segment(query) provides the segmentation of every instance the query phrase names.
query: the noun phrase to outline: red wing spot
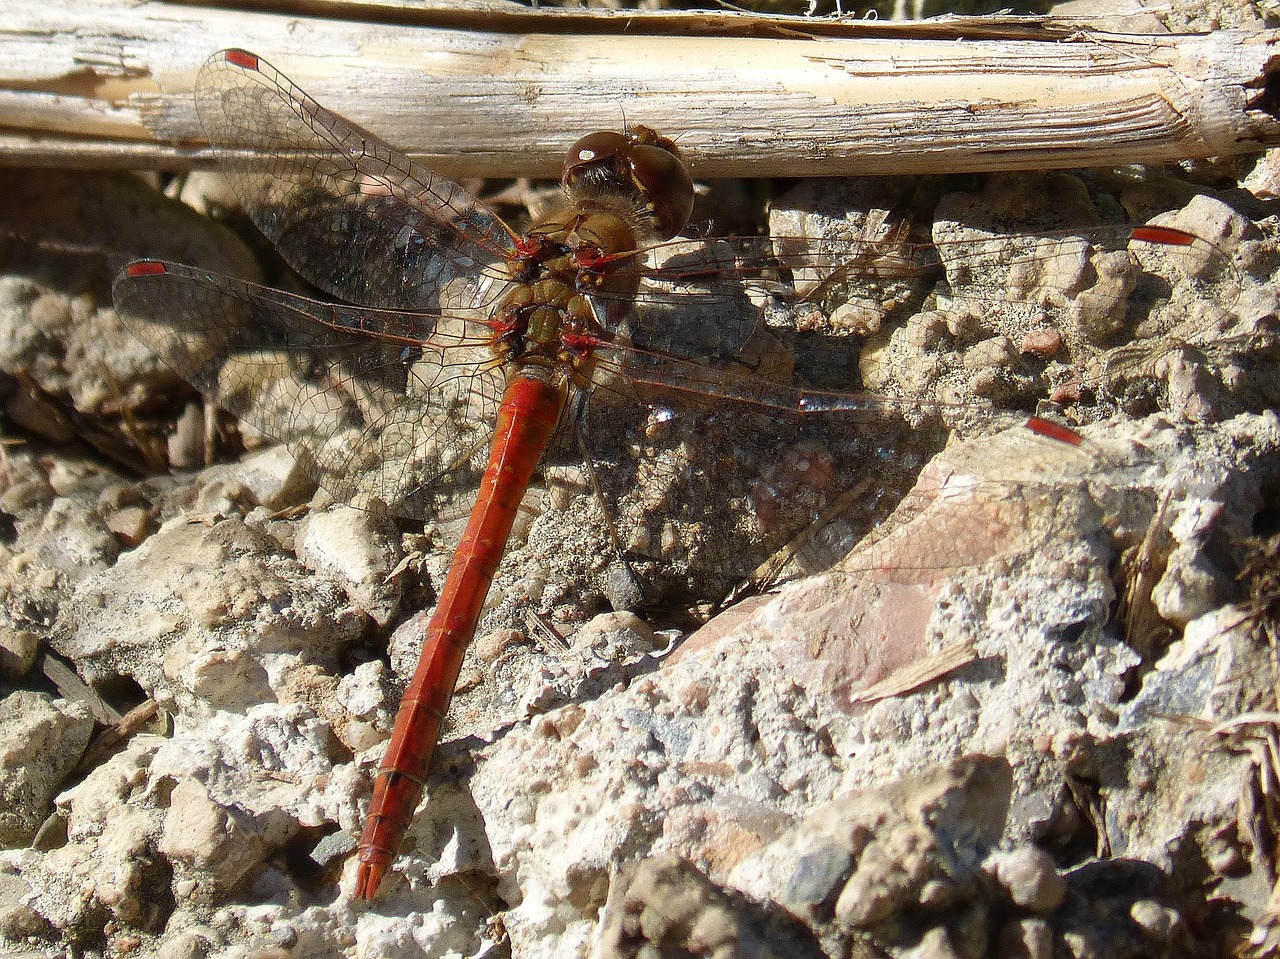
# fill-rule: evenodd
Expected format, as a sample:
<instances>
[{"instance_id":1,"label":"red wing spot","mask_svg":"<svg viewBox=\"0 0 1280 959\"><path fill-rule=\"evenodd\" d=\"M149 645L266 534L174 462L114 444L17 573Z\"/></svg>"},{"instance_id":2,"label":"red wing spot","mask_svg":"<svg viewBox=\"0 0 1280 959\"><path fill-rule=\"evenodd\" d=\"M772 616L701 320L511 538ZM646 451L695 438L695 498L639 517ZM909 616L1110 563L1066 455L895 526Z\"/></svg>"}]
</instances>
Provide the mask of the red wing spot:
<instances>
[{"instance_id":1,"label":"red wing spot","mask_svg":"<svg viewBox=\"0 0 1280 959\"><path fill-rule=\"evenodd\" d=\"M224 57L227 63L248 70L259 71L259 58L255 55L244 50L233 49L224 52Z\"/></svg>"},{"instance_id":2,"label":"red wing spot","mask_svg":"<svg viewBox=\"0 0 1280 959\"><path fill-rule=\"evenodd\" d=\"M167 270L165 264L161 262L148 260L135 262L127 265L124 272L129 276L134 277L160 275L166 274Z\"/></svg>"},{"instance_id":3,"label":"red wing spot","mask_svg":"<svg viewBox=\"0 0 1280 959\"><path fill-rule=\"evenodd\" d=\"M1027 427L1037 434L1051 439L1066 443L1072 446L1079 446L1083 441L1082 435L1070 428L1052 421L1033 416L1027 422Z\"/></svg>"},{"instance_id":4,"label":"red wing spot","mask_svg":"<svg viewBox=\"0 0 1280 959\"><path fill-rule=\"evenodd\" d=\"M1158 226L1143 226L1134 228L1132 232L1133 239L1149 242L1181 246L1192 246L1196 239L1194 235L1175 228Z\"/></svg>"}]
</instances>

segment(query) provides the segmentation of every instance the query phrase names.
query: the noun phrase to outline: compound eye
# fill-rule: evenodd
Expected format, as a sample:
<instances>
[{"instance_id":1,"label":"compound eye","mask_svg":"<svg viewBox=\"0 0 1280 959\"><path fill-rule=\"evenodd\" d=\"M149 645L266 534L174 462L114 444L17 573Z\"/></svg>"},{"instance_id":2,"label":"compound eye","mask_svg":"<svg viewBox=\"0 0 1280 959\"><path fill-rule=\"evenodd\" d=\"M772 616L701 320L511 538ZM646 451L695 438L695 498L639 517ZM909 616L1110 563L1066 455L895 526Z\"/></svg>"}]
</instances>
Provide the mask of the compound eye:
<instances>
[{"instance_id":1,"label":"compound eye","mask_svg":"<svg viewBox=\"0 0 1280 959\"><path fill-rule=\"evenodd\" d=\"M576 141L568 151L562 169L562 183L568 186L576 179L581 172L589 168L610 168L627 164L626 155L632 146L624 134L611 131L599 131L585 136Z\"/></svg>"},{"instance_id":2,"label":"compound eye","mask_svg":"<svg viewBox=\"0 0 1280 959\"><path fill-rule=\"evenodd\" d=\"M639 144L632 146L630 152L631 174L650 207L659 233L665 238L673 237L684 228L692 211L694 196L692 177L672 145L664 138L659 145Z\"/></svg>"}]
</instances>

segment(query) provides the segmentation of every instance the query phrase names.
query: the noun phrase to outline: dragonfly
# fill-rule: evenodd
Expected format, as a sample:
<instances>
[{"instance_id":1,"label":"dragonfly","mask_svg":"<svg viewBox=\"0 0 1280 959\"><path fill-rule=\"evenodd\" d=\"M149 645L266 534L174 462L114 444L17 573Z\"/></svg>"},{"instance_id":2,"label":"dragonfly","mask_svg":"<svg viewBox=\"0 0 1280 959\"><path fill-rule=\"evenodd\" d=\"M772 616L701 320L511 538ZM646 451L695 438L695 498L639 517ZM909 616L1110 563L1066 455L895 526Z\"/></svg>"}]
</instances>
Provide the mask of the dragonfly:
<instances>
[{"instance_id":1,"label":"dragonfly","mask_svg":"<svg viewBox=\"0 0 1280 959\"><path fill-rule=\"evenodd\" d=\"M379 768L359 849L354 894L371 900L390 871L427 784L430 764L458 677L522 500L539 469L578 462L589 497L602 506L610 547L623 557L655 557L679 569L709 569L728 577L750 575L830 511L863 477L895 469L884 422L895 417L909 434L920 416L951 408L939 399L850 392L807 383L765 318L780 296L824 306L834 285L852 279L880 290L878 304L914 298L958 264L969 279L968 293L953 288L952 302L996 300L1044 317L1052 306L1009 290L1010 252L988 243L926 243L893 228L872 242L791 238L682 239L694 205L694 180L675 142L644 125L588 134L570 146L562 169L563 204L520 232L463 189L312 99L261 57L235 48L212 56L196 81L199 119L241 204L295 272L328 296L309 297L154 258L131 261L114 282L119 316L155 353L216 403L288 446L301 465L337 500L414 519L468 516ZM1040 238L1032 258L1075 262L1097 249L1199 250L1220 261L1211 244L1172 226L1126 226ZM1031 426L1056 441L1075 442L1074 432L1033 416Z\"/></svg>"}]
</instances>

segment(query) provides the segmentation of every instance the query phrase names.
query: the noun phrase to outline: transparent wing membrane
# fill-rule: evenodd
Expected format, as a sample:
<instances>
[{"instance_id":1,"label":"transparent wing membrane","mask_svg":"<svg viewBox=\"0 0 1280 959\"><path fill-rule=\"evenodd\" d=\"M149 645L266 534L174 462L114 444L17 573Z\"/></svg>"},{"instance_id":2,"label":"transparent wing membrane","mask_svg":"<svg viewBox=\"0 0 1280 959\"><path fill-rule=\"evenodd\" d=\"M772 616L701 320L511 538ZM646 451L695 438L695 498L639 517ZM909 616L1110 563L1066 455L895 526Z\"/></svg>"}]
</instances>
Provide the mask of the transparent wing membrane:
<instances>
[{"instance_id":1,"label":"transparent wing membrane","mask_svg":"<svg viewBox=\"0 0 1280 959\"><path fill-rule=\"evenodd\" d=\"M294 269L320 289L349 302L389 309L444 309L456 311L490 305L507 280L499 264L514 247L515 237L502 221L458 185L408 159L374 135L321 106L264 61L242 51L226 51L211 58L201 72L196 89L200 120L241 203Z\"/></svg>"},{"instance_id":2,"label":"transparent wing membrane","mask_svg":"<svg viewBox=\"0 0 1280 959\"><path fill-rule=\"evenodd\" d=\"M140 260L124 270L113 288L117 309L131 330L170 365L215 402L287 446L311 475L335 497L357 506L382 508L406 517L428 518L470 501L483 470L492 423L503 385L502 371L493 368L486 344L462 323L449 330L427 317L331 305L173 264Z\"/></svg>"}]
</instances>

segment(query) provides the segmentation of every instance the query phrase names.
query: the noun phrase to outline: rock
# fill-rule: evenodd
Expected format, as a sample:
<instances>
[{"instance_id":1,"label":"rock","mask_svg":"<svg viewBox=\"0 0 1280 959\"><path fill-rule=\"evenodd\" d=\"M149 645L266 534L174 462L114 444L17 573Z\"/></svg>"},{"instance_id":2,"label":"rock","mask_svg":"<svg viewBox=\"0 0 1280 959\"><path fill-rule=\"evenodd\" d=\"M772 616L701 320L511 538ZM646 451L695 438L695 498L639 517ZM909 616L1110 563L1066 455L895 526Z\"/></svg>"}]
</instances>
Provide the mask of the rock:
<instances>
[{"instance_id":1,"label":"rock","mask_svg":"<svg viewBox=\"0 0 1280 959\"><path fill-rule=\"evenodd\" d=\"M1058 874L1052 858L1046 853L1033 847L1023 847L1018 849L993 855L982 867L990 873L1005 887L1012 902L1020 908L1040 913L1049 913L1058 908L1065 897L1067 886Z\"/></svg>"},{"instance_id":2,"label":"rock","mask_svg":"<svg viewBox=\"0 0 1280 959\"><path fill-rule=\"evenodd\" d=\"M30 941L48 937L52 931L45 919L24 901L30 892L29 886L16 876L0 871L0 938L11 941Z\"/></svg>"},{"instance_id":3,"label":"rock","mask_svg":"<svg viewBox=\"0 0 1280 959\"><path fill-rule=\"evenodd\" d=\"M315 489L315 482L307 476L285 447L274 445L262 451L250 455L234 463L213 466L203 471L200 478L201 485L211 489L220 485L227 488L247 490L253 502L273 511L303 504Z\"/></svg>"},{"instance_id":4,"label":"rock","mask_svg":"<svg viewBox=\"0 0 1280 959\"><path fill-rule=\"evenodd\" d=\"M279 837L274 844L267 841L257 823L237 809L217 805L198 782L189 779L178 782L170 796L170 802L158 848L173 861L186 864L188 873L200 876L199 882L210 886L201 892L208 897L225 895L233 891L252 869L260 865L274 846L278 846L287 836Z\"/></svg>"},{"instance_id":5,"label":"rock","mask_svg":"<svg viewBox=\"0 0 1280 959\"><path fill-rule=\"evenodd\" d=\"M393 575L402 557L394 530L386 518L378 519L368 512L347 507L336 507L327 511L310 513L300 524L295 541L295 550L299 561L321 575L342 580L350 597L380 625L386 625L398 608L401 592Z\"/></svg>"},{"instance_id":6,"label":"rock","mask_svg":"<svg viewBox=\"0 0 1280 959\"><path fill-rule=\"evenodd\" d=\"M896 913L918 904L927 888L932 906L972 899L978 864L1001 837L1013 778L1006 763L986 757L969 757L882 789L841 797L818 809L760 853L738 864L729 877L734 886L760 900L769 896L814 927L831 922L850 929L866 929L885 922Z\"/></svg>"},{"instance_id":7,"label":"rock","mask_svg":"<svg viewBox=\"0 0 1280 959\"><path fill-rule=\"evenodd\" d=\"M1054 959L1054 944L1053 933L1048 923L1042 919L1017 919L1008 922L1000 928L996 941L997 954L1012 959Z\"/></svg>"},{"instance_id":8,"label":"rock","mask_svg":"<svg viewBox=\"0 0 1280 959\"><path fill-rule=\"evenodd\" d=\"M597 959L636 959L640 957L696 955L741 957L745 959L801 959L823 955L817 943L803 926L780 910L771 913L730 890L719 887L689 863L669 855L643 861L614 883L602 916L594 953Z\"/></svg>"},{"instance_id":9,"label":"rock","mask_svg":"<svg viewBox=\"0 0 1280 959\"><path fill-rule=\"evenodd\" d=\"M40 637L34 632L18 628L0 628L0 674L10 679L16 679L26 675L33 666L40 647Z\"/></svg>"},{"instance_id":10,"label":"rock","mask_svg":"<svg viewBox=\"0 0 1280 959\"><path fill-rule=\"evenodd\" d=\"M0 700L0 808L0 846L11 847L29 843L50 811L52 798L81 757L94 726L86 708L38 693L15 691Z\"/></svg>"},{"instance_id":11,"label":"rock","mask_svg":"<svg viewBox=\"0 0 1280 959\"><path fill-rule=\"evenodd\" d=\"M90 578L76 594L54 645L90 678L128 675L163 703L182 703L186 709L241 709L276 697L293 672L307 663L330 663L339 648L359 636L360 624L339 587L331 581L310 577L302 565L281 551L272 539L235 516L209 526L180 519L170 521L110 570ZM301 658L286 662L278 658L289 651Z\"/></svg>"},{"instance_id":12,"label":"rock","mask_svg":"<svg viewBox=\"0 0 1280 959\"><path fill-rule=\"evenodd\" d=\"M655 667L670 646L670 637L659 636L633 613L604 613L592 618L568 638L568 649L556 649L555 639L531 649L525 635L513 630L497 630L477 638L468 654L463 680L451 706L449 724L455 735L474 734L488 737L514 720L550 713L559 707L593 697ZM420 621L408 620L392 640L392 660L406 680L417 663L425 617Z\"/></svg>"},{"instance_id":13,"label":"rock","mask_svg":"<svg viewBox=\"0 0 1280 959\"><path fill-rule=\"evenodd\" d=\"M96 512L70 499L59 497L52 503L33 545L32 552L46 565L60 572L73 582L79 581L114 562L120 548L115 536Z\"/></svg>"},{"instance_id":14,"label":"rock","mask_svg":"<svg viewBox=\"0 0 1280 959\"><path fill-rule=\"evenodd\" d=\"M31 890L26 904L67 941L74 941L80 929L92 938L99 935L104 922L112 921L130 930L161 928L168 915L167 888L169 873L155 855L154 842L161 818L152 801L139 806L139 788L145 784L145 768L158 743L144 735L58 798L59 813L66 822L66 841L45 853L32 854L16 861L21 875Z\"/></svg>"},{"instance_id":15,"label":"rock","mask_svg":"<svg viewBox=\"0 0 1280 959\"><path fill-rule=\"evenodd\" d=\"M140 506L131 506L114 511L106 517L107 528L116 536L122 546L129 548L138 546L145 537L150 523L149 515L146 509Z\"/></svg>"},{"instance_id":16,"label":"rock","mask_svg":"<svg viewBox=\"0 0 1280 959\"><path fill-rule=\"evenodd\" d=\"M1130 916L1154 943L1170 943L1182 933L1183 920L1177 911L1153 900L1139 900L1130 907Z\"/></svg>"},{"instance_id":17,"label":"rock","mask_svg":"<svg viewBox=\"0 0 1280 959\"><path fill-rule=\"evenodd\" d=\"M207 953L208 939L192 931L180 931L170 937L159 945L156 952L157 959L204 959Z\"/></svg>"}]
</instances>

